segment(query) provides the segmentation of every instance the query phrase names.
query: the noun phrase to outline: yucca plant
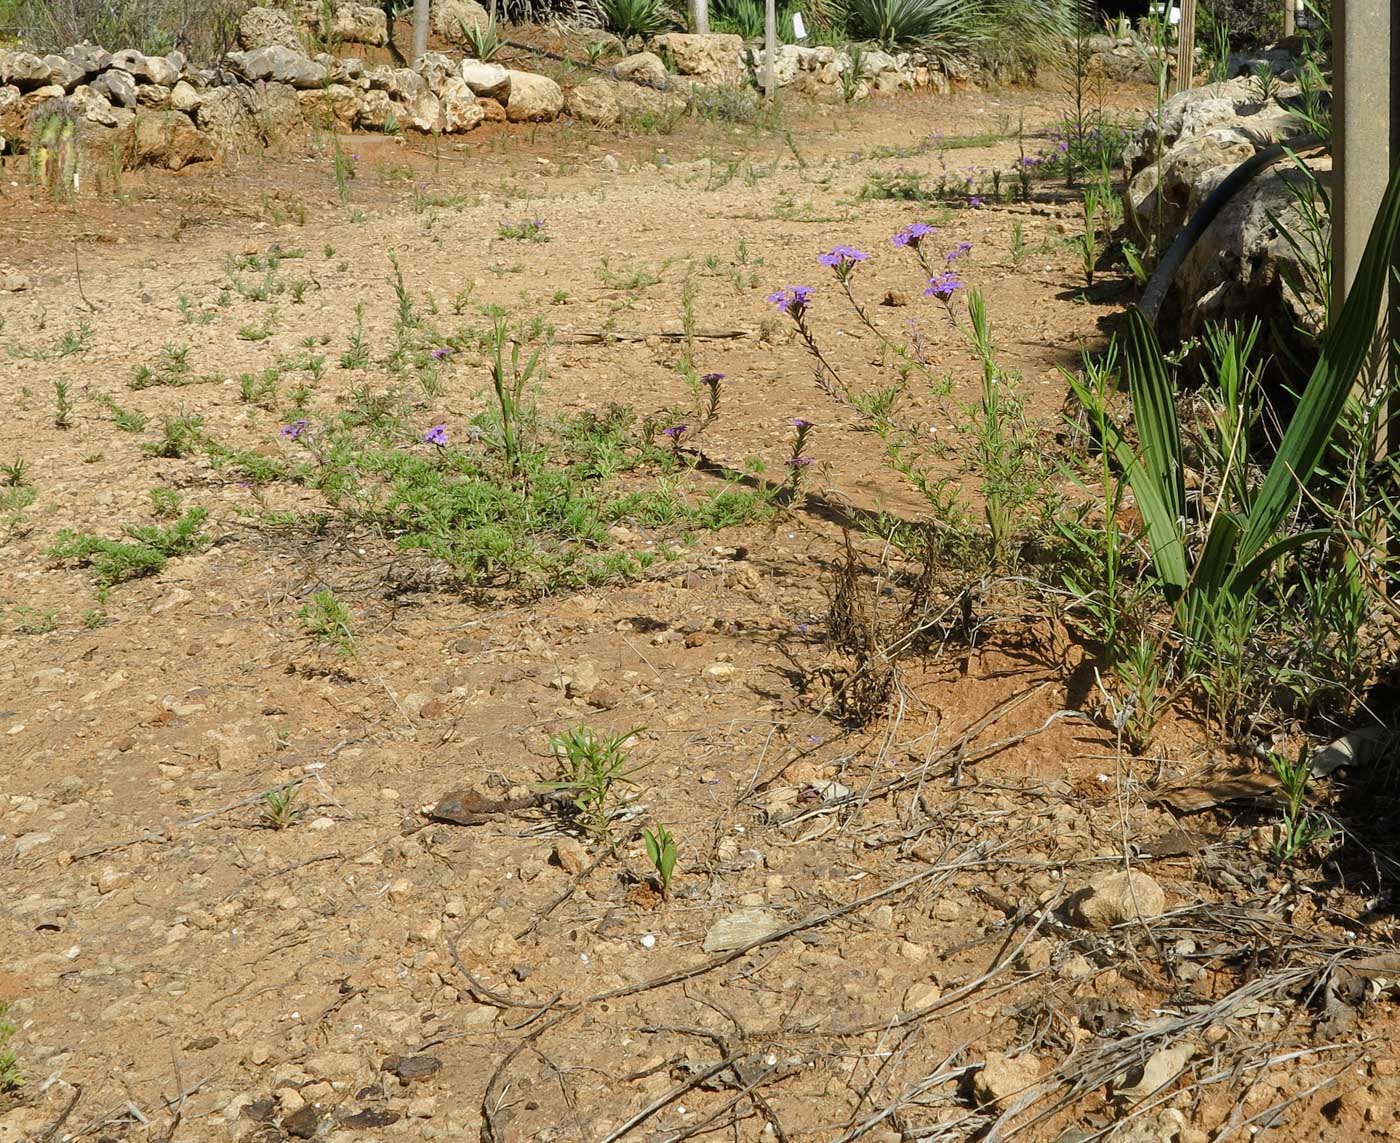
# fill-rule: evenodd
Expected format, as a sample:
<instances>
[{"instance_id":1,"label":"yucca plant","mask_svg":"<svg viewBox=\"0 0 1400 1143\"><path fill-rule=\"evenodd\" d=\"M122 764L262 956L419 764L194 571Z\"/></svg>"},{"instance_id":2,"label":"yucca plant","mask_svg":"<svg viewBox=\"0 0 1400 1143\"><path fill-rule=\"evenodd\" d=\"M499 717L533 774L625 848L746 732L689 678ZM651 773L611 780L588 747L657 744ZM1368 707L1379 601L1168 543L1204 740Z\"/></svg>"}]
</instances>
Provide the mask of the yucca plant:
<instances>
[{"instance_id":1,"label":"yucca plant","mask_svg":"<svg viewBox=\"0 0 1400 1143\"><path fill-rule=\"evenodd\" d=\"M885 46L918 45L945 59L965 59L973 54L983 40L981 5L975 0L852 0L850 7L850 29L854 37L872 40Z\"/></svg>"},{"instance_id":2,"label":"yucca plant","mask_svg":"<svg viewBox=\"0 0 1400 1143\"><path fill-rule=\"evenodd\" d=\"M664 31L673 24L673 13L665 0L601 0L599 7L606 30L623 38L654 35Z\"/></svg>"},{"instance_id":3,"label":"yucca plant","mask_svg":"<svg viewBox=\"0 0 1400 1143\"><path fill-rule=\"evenodd\" d=\"M1322 528L1287 527L1338 432L1359 376L1373 350L1381 301L1400 229L1400 168L1396 168L1381 204L1354 283L1343 309L1322 340L1321 353L1261 483L1250 490L1238 476L1246 462L1246 435L1240 423L1220 426L1234 438L1223 445L1224 479L1206 518L1203 543L1189 522L1184 477L1183 440L1176 409L1173 376L1151 326L1138 310L1129 311L1125 366L1138 437L1135 447L1112 421L1105 421L1105 447L1112 452L1137 500L1156 577L1166 601L1175 609L1190 662L1211 656L1218 628L1233 627L1225 619L1249 610L1263 581L1280 558L1332 533ZM1093 392L1076 385L1081 401L1092 402ZM1357 440L1356 448L1368 448L1370 441Z\"/></svg>"}]
</instances>

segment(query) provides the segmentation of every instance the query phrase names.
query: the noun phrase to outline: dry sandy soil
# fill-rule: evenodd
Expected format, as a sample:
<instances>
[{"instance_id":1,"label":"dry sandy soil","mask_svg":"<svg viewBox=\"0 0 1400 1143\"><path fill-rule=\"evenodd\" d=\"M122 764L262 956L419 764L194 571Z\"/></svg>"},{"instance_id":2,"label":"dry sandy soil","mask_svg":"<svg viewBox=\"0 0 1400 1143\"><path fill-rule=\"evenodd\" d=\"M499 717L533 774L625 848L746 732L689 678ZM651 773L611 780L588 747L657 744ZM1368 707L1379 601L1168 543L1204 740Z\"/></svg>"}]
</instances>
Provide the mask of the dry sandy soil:
<instances>
[{"instance_id":1,"label":"dry sandy soil","mask_svg":"<svg viewBox=\"0 0 1400 1143\"><path fill-rule=\"evenodd\" d=\"M819 286L814 322L842 368L867 372L880 355L814 258L837 241L873 252L857 283L885 329L918 321L932 363L953 377L952 397L911 395L901 411L947 434L978 383L975 361L890 235L915 218L935 216L941 244L974 243L963 272L985 292L998 340L1054 450L1067 365L1102 336L1129 296L1115 280L1085 296L1071 249L1076 209L1047 188L1035 204L952 211L858 197L871 173L1008 165L1015 142L946 151L934 141L1057 120L1054 91L902 98L858 109L792 109L785 134L699 123L658 138L562 126L474 134L463 144L357 137L349 206L338 201L327 139L179 176L127 176L122 192L55 207L31 194L13 160L3 188L2 315L0 461L21 457L38 499L0 526L0 985L25 1086L0 1115L1 1140L448 1139L1082 1140L1381 1139L1400 1134L1400 1068L1379 980L1332 970L1389 946L1392 922L1373 881L1343 884L1314 864L1280 868L1265 857L1274 814L1242 806L1177 819L1151 797L1215 760L1208 735L1183 716L1147 758L1130 758L1096 717L1092 661L1036 593L991 580L971 602L961 635L904 662L892 710L861 730L834 719L820 687L841 512L918 510L852 416L817 390L805 351L763 298L786 283ZM540 406L572 414L618 402L646 415L691 400L675 366L683 280L699 284L699 321L698 368L725 373L722 414L701 439L707 463L678 474L684 496L703 497L752 456L780 475L794 416L817 421L806 506L721 531L694 534L625 521L610 544L666 555L633 581L551 594L451 591L403 571L412 561L356 533L295 534L266 525L266 509L310 507L310 492L251 483L201 456L147 456L163 417L197 411L210 438L273 458L301 454L281 436L288 386L306 381L312 419L344 407L358 384L383 389L395 314L390 251L416 304L440 330L481 323L480 304L544 316L556 329ZM617 848L571 836L548 806L439 822L422 813L450 790L510 801L552 774L549 738L582 723L631 739L635 804L611 826ZM60 528L117 536L124 524L153 524L152 487L209 510L211 546L97 598L91 570L48 556ZM444 362L440 392L409 398L414 433L442 422L456 444L485 407L486 369L466 352ZM1132 865L1166 892L1152 919L1088 928L1074 903L1089 882ZM348 660L310 642L297 611L326 585L350 606L357 650ZM245 403L234 378L304 350L325 355L323 376L289 371L280 400ZM232 261L281 249L280 280L305 284L265 302L231 293ZM669 898L656 892L637 830L658 821L679 840L678 870ZM133 370L182 345L194 385L131 388ZM293 782L304 817L279 831L264 822L265 792ZM362 302L369 370L340 368ZM120 432L103 397L151 418L143 432ZM548 242L501 238L499 225L541 219ZM68 382L72 425L55 426L53 381ZM733 949L714 926L737 915L752 946Z\"/></svg>"}]
</instances>

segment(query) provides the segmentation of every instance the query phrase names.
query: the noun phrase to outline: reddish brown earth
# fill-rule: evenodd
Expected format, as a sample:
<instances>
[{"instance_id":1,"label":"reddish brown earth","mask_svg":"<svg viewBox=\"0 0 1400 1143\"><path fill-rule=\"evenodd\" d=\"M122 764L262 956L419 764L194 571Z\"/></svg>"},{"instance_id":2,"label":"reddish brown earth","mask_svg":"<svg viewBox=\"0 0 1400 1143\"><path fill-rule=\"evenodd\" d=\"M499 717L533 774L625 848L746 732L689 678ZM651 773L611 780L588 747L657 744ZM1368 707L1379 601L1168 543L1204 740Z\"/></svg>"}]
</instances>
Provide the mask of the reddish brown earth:
<instances>
[{"instance_id":1,"label":"reddish brown earth","mask_svg":"<svg viewBox=\"0 0 1400 1143\"><path fill-rule=\"evenodd\" d=\"M901 412L948 434L977 390L977 365L889 236L917 216L940 222L940 243L973 242L965 276L985 292L997 339L1053 452L1069 367L1128 301L1125 283L1079 288L1074 203L1045 187L1035 204L952 211L858 197L871 173L1009 165L1017 143L945 151L920 140L1055 122L1059 96L1038 91L902 98L857 109L793 110L788 135L697 123L657 138L563 126L473 134L464 145L358 137L350 206L338 202L326 140L175 176L127 176L123 194L55 206L31 195L17 160L5 167L3 270L28 288L0 295L1 369L0 460L22 457L38 499L0 532L0 980L26 1085L0 1124L0 1139L461 1139L1067 1140L1382 1139L1396 1135L1400 1075L1382 979L1358 1014L1325 993L1328 962L1391 944L1390 916L1370 907L1374 886L1336 884L1315 863L1279 868L1265 856L1274 815L1243 806L1174 820L1151 793L1188 780L1214 758L1210 734L1184 714L1160 735L1150 758L1129 757L1097 717L1092 665L1050 602L1025 584L988 579L971 607L975 640L953 636L904 661L890 713L859 730L835 721L819 681L840 530L822 506L918 512L855 419L817 391L805 351L763 298L785 283L820 286L813 322L842 370L870 374L879 347L840 306L816 254L841 241L876 254L857 279L887 329L916 318L951 396L910 396ZM200 458L154 459L139 451L165 417L196 410L220 442L280 456L280 414L241 402L234 379L323 336L327 366L310 403L329 413L366 377L338 367L358 305L376 357L392 338L391 251L415 300L446 330L459 292L556 326L541 407L571 413L619 401L645 414L690 400L674 366L685 274L698 281L700 327L741 335L699 342L698 367L726 373L722 416L702 437L706 458L738 468L755 455L781 473L794 416L818 421L806 509L696 537L628 524L614 544L671 554L637 581L542 597L478 596L401 582L402 561L381 545L287 536L259 524L262 509L308 506L299 490L251 488ZM613 825L619 846L572 843L546 810L521 810L458 826L421 813L453 789L505 798L551 776L549 737L581 723L635 737L637 815ZM153 486L210 509L213 546L95 600L91 573L46 556L61 527L115 536L124 522L150 523ZM1165 913L1102 933L1078 926L1072 901L1088 882L1131 863L1165 890ZM300 304L282 295L266 341L239 338L270 306L236 295L219 308L231 258L301 249L278 273L306 283ZM411 413L462 438L483 403L484 369L464 360ZM296 612L326 584L351 604L359 653L347 662L309 644ZM745 909L790 932L736 956L702 949L713 924ZM169 344L186 345L198 386L130 389L131 372ZM654 891L637 827L666 823L681 851L671 897ZM264 829L262 792L293 781L306 817L286 830ZM118 432L102 396L152 417L145 433ZM1169 1087L1114 1095L1151 1056ZM506 240L499 224L541 218L548 243ZM74 424L54 427L52 381L70 382ZM646 268L660 281L632 290L599 276L604 258L615 275ZM34 359L86 324L80 352ZM718 479L696 468L681 487L699 497ZM607 324L640 339L589 343ZM179 296L213 319L187 324ZM565 688L589 664L597 687ZM1013 264L1015 224L1032 254Z\"/></svg>"}]
</instances>

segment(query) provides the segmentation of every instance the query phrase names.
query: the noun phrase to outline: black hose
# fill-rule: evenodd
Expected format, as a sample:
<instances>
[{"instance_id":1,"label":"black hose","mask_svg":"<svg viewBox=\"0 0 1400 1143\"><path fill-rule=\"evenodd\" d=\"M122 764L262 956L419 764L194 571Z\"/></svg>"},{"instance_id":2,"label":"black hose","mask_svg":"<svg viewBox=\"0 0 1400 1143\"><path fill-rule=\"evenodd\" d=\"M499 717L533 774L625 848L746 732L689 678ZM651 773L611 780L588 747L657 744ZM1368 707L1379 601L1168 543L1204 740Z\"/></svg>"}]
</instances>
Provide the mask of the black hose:
<instances>
[{"instance_id":1,"label":"black hose","mask_svg":"<svg viewBox=\"0 0 1400 1143\"><path fill-rule=\"evenodd\" d=\"M1285 155L1323 145L1327 140L1318 134L1308 134L1263 148L1232 171L1206 199L1178 233L1147 283L1139 308L1150 324L1155 326L1162 306L1178 271L1188 254L1222 210L1252 179Z\"/></svg>"}]
</instances>

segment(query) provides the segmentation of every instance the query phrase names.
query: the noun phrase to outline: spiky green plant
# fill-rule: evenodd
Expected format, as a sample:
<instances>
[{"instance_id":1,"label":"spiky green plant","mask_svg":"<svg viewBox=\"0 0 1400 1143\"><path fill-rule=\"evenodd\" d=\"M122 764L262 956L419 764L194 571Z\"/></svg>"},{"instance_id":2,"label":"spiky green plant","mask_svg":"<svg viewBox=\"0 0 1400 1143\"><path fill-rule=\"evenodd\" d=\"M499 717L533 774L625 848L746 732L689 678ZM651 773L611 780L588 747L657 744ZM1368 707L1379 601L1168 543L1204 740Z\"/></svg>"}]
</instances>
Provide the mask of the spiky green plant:
<instances>
[{"instance_id":1,"label":"spiky green plant","mask_svg":"<svg viewBox=\"0 0 1400 1143\"><path fill-rule=\"evenodd\" d=\"M1190 657L1211 654L1221 622L1251 605L1264 578L1281 558L1330 533L1327 529L1290 527L1290 520L1338 433L1358 379L1374 347L1380 306L1400 228L1400 170L1398 166L1382 201L1349 297L1322 341L1320 356L1261 483L1252 488L1231 476L1246 464L1246 443L1240 430L1226 447L1224 480L1204 525L1204 540L1199 543L1187 507L1183 438L1177 416L1173 375L1151 326L1138 310L1129 311L1125 365L1139 443L1134 446L1120 429L1108 423L1105 444L1113 452L1139 504L1154 570L1165 600L1175 608Z\"/></svg>"}]
</instances>

